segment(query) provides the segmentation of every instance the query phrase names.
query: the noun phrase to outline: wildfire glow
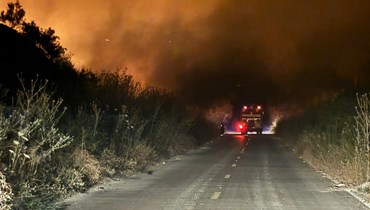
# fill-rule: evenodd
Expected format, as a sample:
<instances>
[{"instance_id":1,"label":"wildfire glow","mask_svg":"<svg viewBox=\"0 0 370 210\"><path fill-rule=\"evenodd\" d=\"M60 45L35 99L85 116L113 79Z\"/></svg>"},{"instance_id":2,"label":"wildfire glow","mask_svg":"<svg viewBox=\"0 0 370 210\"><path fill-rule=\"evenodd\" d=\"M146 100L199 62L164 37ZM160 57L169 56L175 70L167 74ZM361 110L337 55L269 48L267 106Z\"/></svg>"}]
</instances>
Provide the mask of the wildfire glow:
<instances>
[{"instance_id":1,"label":"wildfire glow","mask_svg":"<svg viewBox=\"0 0 370 210\"><path fill-rule=\"evenodd\" d=\"M369 13L370 1L361 0L345 1L298 1L294 0L272 1L247 0L243 1L217 0L88 0L65 0L61 1L45 0L30 1L20 0L26 12L25 20L34 21L42 28L52 27L60 38L61 45L67 48L76 67L85 67L94 71L107 70L114 70L127 67L127 72L139 80L155 86L165 87L185 96L187 100L211 107L216 100L228 98L232 94L245 94L246 98L255 98L257 102L268 96L275 101L284 102L285 98L310 99L317 87L334 90L344 84L365 85L369 83L368 71L364 70L368 62L370 41L370 18ZM0 10L4 9L10 0L0 1ZM285 90L294 90L286 96ZM253 90L243 89L253 86ZM253 76L253 80L244 79Z\"/></svg>"}]
</instances>

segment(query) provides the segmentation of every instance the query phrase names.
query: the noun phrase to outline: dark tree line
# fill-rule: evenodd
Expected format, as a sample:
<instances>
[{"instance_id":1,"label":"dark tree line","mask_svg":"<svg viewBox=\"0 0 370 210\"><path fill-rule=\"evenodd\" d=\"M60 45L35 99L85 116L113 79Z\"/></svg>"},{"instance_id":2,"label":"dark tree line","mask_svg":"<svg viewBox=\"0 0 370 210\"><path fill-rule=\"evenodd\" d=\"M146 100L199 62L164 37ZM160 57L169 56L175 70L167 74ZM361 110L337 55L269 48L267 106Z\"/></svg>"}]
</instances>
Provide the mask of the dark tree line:
<instances>
[{"instance_id":1,"label":"dark tree line","mask_svg":"<svg viewBox=\"0 0 370 210\"><path fill-rule=\"evenodd\" d=\"M61 45L59 37L55 34L55 30L51 28L44 29L40 27L33 21L27 22L25 19L26 12L18 0L14 3L8 3L7 9L1 12L0 21L0 37L4 37L0 41L0 69L2 76L0 79L1 89L8 89L7 102L11 104L16 93L21 88L19 78L20 76L26 83L38 79L39 81L48 80L49 87L54 93L54 97L59 98L63 98L65 106L71 107L72 109L92 102L100 103L105 106L109 107L110 110L121 109L122 104L136 106L141 102L138 96L147 95L161 98L167 94L156 88L143 88L139 82L135 82L132 76L127 74L125 69L117 69L114 71L104 71L99 73L95 73L88 69L76 69L72 63L65 48ZM151 111L150 104L147 109ZM138 100L131 100L134 98Z\"/></svg>"},{"instance_id":2,"label":"dark tree line","mask_svg":"<svg viewBox=\"0 0 370 210\"><path fill-rule=\"evenodd\" d=\"M25 21L25 17L26 13L19 1L18 0L14 3L10 2L6 11L2 11L0 17L0 21L11 28L15 29L21 33L24 37L33 43L39 48L42 49L46 56L50 59L57 59L65 56L66 49L62 47L59 41L59 37L55 34L55 30L51 28L43 29L36 25L34 21L29 22Z\"/></svg>"},{"instance_id":3,"label":"dark tree line","mask_svg":"<svg viewBox=\"0 0 370 210\"><path fill-rule=\"evenodd\" d=\"M77 94L75 90L82 89L82 85L86 83L82 81L85 77L84 73L78 73L70 60L70 56L66 53L66 49L60 44L60 39L56 34L55 30L50 27L46 29L40 27L33 21L28 22L25 18L26 13L19 1L8 3L6 9L0 13L0 70L2 75L0 79L3 89L7 89L9 93L5 101L11 103L16 91L20 89L20 84L19 77L22 77L25 81L29 81L37 79L42 80L48 80L51 88L56 92L56 97L62 97L65 101L65 105L75 106L86 99Z\"/></svg>"},{"instance_id":4,"label":"dark tree line","mask_svg":"<svg viewBox=\"0 0 370 210\"><path fill-rule=\"evenodd\" d=\"M25 12L21 5L19 1L18 0L14 3L10 2L9 4L8 2L8 7L7 11L2 11L0 14L0 21L4 24L10 27L10 28L14 28L19 27L23 24L24 20Z\"/></svg>"}]
</instances>

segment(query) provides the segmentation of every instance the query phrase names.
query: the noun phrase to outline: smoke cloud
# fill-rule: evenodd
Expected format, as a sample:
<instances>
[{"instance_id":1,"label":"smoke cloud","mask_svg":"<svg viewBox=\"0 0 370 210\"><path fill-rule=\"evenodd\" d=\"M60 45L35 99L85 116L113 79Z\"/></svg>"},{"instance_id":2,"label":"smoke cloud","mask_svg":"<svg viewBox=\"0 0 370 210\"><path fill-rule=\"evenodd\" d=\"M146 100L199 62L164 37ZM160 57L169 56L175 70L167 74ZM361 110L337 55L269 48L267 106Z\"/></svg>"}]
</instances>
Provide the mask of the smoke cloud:
<instances>
[{"instance_id":1,"label":"smoke cloud","mask_svg":"<svg viewBox=\"0 0 370 210\"><path fill-rule=\"evenodd\" d=\"M27 20L34 20L43 27L52 27L61 38L62 43L73 55L75 65L88 67L97 71L103 69L128 68L128 72L141 81L171 89L184 98L197 104L207 106L226 99L233 101L240 100L265 102L286 97L298 97L320 91L331 91L346 87L367 85L370 81L370 0L318 0L304 1L288 0L284 1L266 0L200 0L88 0L40 0L36 1L22 0Z\"/></svg>"}]
</instances>

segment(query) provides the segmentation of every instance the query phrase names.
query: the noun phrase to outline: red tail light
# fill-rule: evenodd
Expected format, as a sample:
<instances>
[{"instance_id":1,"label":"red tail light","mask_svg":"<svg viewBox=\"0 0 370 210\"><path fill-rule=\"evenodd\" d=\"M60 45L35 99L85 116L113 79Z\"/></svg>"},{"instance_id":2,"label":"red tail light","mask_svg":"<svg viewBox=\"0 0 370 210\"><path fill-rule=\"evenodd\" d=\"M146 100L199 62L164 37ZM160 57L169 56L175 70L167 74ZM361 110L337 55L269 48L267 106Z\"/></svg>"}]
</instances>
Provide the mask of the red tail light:
<instances>
[{"instance_id":1,"label":"red tail light","mask_svg":"<svg viewBox=\"0 0 370 210\"><path fill-rule=\"evenodd\" d=\"M240 124L239 127L241 129L243 129L243 125Z\"/></svg>"}]
</instances>

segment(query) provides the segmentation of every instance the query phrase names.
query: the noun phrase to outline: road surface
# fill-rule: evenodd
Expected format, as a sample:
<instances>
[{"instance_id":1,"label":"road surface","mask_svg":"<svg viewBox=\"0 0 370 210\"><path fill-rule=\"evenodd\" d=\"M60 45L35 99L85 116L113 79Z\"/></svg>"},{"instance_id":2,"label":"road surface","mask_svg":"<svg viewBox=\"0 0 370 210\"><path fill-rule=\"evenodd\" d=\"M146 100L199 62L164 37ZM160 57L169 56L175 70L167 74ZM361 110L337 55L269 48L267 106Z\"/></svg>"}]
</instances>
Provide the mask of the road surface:
<instances>
[{"instance_id":1,"label":"road surface","mask_svg":"<svg viewBox=\"0 0 370 210\"><path fill-rule=\"evenodd\" d=\"M290 150L281 145L272 135L250 136L246 138L239 135L228 135L214 139L210 144L181 157L153 167L153 173L143 173L128 179L112 182L99 190L88 193L77 198L71 199L69 209L113 209L117 210L122 209L201 209L291 209L331 209L335 210L346 209L368 209L366 206L346 191L336 188L334 183L304 163Z\"/></svg>"}]
</instances>

